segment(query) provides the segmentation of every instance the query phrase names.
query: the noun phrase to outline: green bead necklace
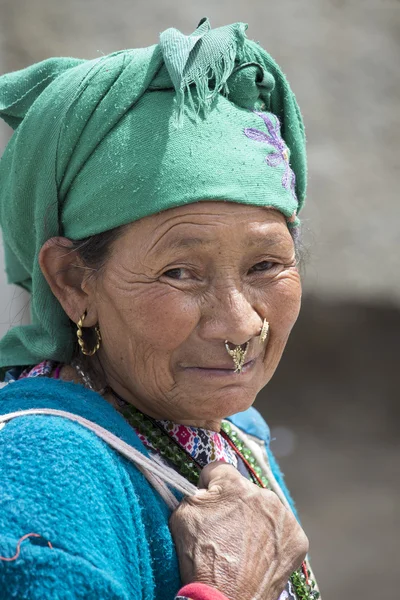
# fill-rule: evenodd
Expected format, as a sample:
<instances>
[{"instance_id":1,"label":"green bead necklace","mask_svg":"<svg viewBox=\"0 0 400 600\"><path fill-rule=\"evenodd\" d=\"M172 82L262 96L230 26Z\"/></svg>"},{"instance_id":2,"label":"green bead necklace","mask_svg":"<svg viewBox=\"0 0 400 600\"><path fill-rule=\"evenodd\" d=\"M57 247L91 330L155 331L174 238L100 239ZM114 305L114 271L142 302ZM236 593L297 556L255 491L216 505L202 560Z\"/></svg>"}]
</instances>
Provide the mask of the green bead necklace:
<instances>
[{"instance_id":1,"label":"green bead necklace","mask_svg":"<svg viewBox=\"0 0 400 600\"><path fill-rule=\"evenodd\" d=\"M232 443L235 450L244 461L249 470L254 482L258 484L260 487L264 487L268 489L271 489L270 483L267 478L263 475L261 467L257 463L257 461L252 452L239 437L228 421L223 421L221 425L222 432L225 434L224 438ZM253 477L255 473L257 477Z\"/></svg>"},{"instance_id":2,"label":"green bead necklace","mask_svg":"<svg viewBox=\"0 0 400 600\"><path fill-rule=\"evenodd\" d=\"M183 476L196 486L199 480L201 469L187 452L173 439L168 434L161 426L151 418L139 411L131 405L126 405L120 411L129 423L140 433L149 440L150 444L158 451L161 456L171 462Z\"/></svg>"}]
</instances>

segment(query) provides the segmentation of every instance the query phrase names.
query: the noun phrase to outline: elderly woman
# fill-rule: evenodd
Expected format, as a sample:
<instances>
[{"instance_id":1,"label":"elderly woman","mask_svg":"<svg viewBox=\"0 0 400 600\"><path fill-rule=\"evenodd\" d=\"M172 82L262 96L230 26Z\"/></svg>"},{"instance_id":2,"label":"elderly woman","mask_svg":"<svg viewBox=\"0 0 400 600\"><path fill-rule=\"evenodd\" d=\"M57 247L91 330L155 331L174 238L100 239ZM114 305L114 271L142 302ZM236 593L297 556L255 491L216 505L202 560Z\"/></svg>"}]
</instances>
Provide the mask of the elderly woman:
<instances>
[{"instance_id":1,"label":"elderly woman","mask_svg":"<svg viewBox=\"0 0 400 600\"><path fill-rule=\"evenodd\" d=\"M268 428L251 404L273 375L300 309L301 285L296 263L297 216L305 197L306 173L304 129L295 97L278 66L260 46L245 37L246 26L240 23L213 30L205 19L190 37L172 29L162 32L158 46L122 51L90 61L66 58L52 59L0 78L0 114L15 131L1 161L0 215L9 281L31 291L32 325L12 328L0 342L3 382L0 394L0 586L2 598L207 599L253 600L314 599L320 597L306 557L308 542L294 514L293 504L268 446Z\"/></svg>"}]
</instances>

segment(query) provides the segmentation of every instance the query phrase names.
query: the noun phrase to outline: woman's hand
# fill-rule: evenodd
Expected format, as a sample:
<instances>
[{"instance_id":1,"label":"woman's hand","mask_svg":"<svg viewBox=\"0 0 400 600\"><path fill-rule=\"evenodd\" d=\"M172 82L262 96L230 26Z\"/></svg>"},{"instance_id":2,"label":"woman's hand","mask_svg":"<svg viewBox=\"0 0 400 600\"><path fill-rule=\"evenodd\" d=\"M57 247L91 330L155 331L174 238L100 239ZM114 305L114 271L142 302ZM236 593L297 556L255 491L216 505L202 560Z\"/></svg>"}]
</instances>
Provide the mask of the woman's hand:
<instances>
[{"instance_id":1,"label":"woman's hand","mask_svg":"<svg viewBox=\"0 0 400 600\"><path fill-rule=\"evenodd\" d=\"M308 550L307 537L293 515L285 508L275 493L258 487L246 479L232 466L222 463L212 463L203 470L200 481L201 490L194 496L185 498L171 516L170 526L178 554L182 583L200 582L211 586L222 592L231 600L277 600L293 571L300 566Z\"/></svg>"}]
</instances>

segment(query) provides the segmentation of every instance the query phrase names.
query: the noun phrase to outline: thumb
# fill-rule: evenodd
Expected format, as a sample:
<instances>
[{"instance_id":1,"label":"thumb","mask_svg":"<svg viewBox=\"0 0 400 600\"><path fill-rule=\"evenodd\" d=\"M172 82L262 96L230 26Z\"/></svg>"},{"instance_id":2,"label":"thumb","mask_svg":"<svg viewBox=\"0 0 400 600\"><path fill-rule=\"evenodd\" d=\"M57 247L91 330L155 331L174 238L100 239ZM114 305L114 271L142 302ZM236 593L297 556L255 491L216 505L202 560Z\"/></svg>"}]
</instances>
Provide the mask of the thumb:
<instances>
[{"instance_id":1,"label":"thumb","mask_svg":"<svg viewBox=\"0 0 400 600\"><path fill-rule=\"evenodd\" d=\"M199 488L211 489L215 485L219 485L225 482L231 481L241 477L241 476L234 466L222 461L215 461L204 467L201 473L199 481Z\"/></svg>"}]
</instances>

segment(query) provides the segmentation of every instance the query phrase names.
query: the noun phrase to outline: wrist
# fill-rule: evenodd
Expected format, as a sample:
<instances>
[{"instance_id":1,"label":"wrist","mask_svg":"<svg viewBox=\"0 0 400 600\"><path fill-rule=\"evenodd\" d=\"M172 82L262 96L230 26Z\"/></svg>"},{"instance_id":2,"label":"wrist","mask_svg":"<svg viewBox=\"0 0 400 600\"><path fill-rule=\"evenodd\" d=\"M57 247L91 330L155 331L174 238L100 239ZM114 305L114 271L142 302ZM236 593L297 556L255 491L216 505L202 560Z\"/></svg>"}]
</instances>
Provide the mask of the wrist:
<instances>
[{"instance_id":1,"label":"wrist","mask_svg":"<svg viewBox=\"0 0 400 600\"><path fill-rule=\"evenodd\" d=\"M181 599L194 600L230 600L223 593L212 587L208 585L201 583L191 583L186 585L182 588L178 592L175 600Z\"/></svg>"}]
</instances>

